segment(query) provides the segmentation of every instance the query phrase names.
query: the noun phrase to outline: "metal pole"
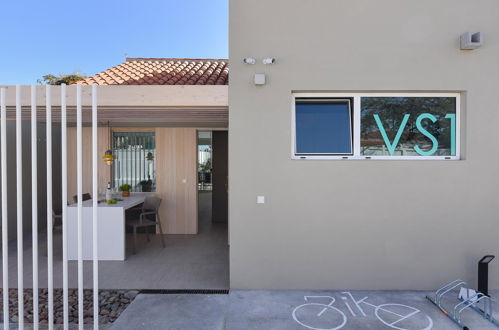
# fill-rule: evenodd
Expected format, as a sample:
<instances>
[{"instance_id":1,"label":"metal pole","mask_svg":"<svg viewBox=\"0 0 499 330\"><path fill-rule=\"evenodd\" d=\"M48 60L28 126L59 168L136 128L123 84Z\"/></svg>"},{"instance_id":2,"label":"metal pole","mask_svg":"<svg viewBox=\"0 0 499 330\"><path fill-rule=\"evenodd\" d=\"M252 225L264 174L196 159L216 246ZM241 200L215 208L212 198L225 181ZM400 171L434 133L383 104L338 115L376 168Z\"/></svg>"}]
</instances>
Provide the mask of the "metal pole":
<instances>
[{"instance_id":1,"label":"metal pole","mask_svg":"<svg viewBox=\"0 0 499 330\"><path fill-rule=\"evenodd\" d=\"M98 283L98 205L98 152L98 138L97 115L97 85L92 85L92 140L93 162L92 177L93 175L93 198L92 202L93 220L93 274L93 301L94 323L94 329L98 330L99 326L99 306Z\"/></svg>"},{"instance_id":2,"label":"metal pole","mask_svg":"<svg viewBox=\"0 0 499 330\"><path fill-rule=\"evenodd\" d=\"M66 93L66 86L64 83L61 87L61 154L62 158L61 162L62 182L62 229L63 275L63 310L64 330L69 330L69 316L68 293L68 270L67 247L67 116Z\"/></svg>"},{"instance_id":3,"label":"metal pole","mask_svg":"<svg viewBox=\"0 0 499 330\"><path fill-rule=\"evenodd\" d=\"M77 201L77 236L78 258L78 321L79 329L83 330L84 326L84 318L83 309L84 305L83 280L83 248L82 207L82 112L81 89L81 85L76 85L77 97Z\"/></svg>"},{"instance_id":4,"label":"metal pole","mask_svg":"<svg viewBox=\"0 0 499 330\"><path fill-rule=\"evenodd\" d=\"M52 129L51 90L51 86L47 84L46 89L46 162L47 166L46 170L47 182L46 181L47 189L47 245L48 267L47 271L48 283L48 326L50 330L53 329L54 321L54 305L53 298L54 300L53 289L53 212L52 179Z\"/></svg>"},{"instance_id":5,"label":"metal pole","mask_svg":"<svg viewBox=\"0 0 499 330\"><path fill-rule=\"evenodd\" d=\"M0 91L1 124L1 163L2 201L1 199L2 207L2 271L3 279L3 318L4 316L3 326L5 330L9 330L9 284L8 277L9 279L8 268L8 209L7 178L7 145L6 122L6 89L2 88Z\"/></svg>"},{"instance_id":6,"label":"metal pole","mask_svg":"<svg viewBox=\"0 0 499 330\"><path fill-rule=\"evenodd\" d=\"M31 165L32 187L32 250L33 284L33 322L34 330L39 328L39 299L38 268L38 200L37 191L38 187L37 166L38 168L37 159L37 115L36 92L36 86L31 86Z\"/></svg>"},{"instance_id":7,"label":"metal pole","mask_svg":"<svg viewBox=\"0 0 499 330\"><path fill-rule=\"evenodd\" d=\"M17 196L17 243L18 283L18 326L20 330L24 329L24 297L23 274L23 205L22 172L22 117L21 94L21 86L17 84L16 89L16 174Z\"/></svg>"}]
</instances>

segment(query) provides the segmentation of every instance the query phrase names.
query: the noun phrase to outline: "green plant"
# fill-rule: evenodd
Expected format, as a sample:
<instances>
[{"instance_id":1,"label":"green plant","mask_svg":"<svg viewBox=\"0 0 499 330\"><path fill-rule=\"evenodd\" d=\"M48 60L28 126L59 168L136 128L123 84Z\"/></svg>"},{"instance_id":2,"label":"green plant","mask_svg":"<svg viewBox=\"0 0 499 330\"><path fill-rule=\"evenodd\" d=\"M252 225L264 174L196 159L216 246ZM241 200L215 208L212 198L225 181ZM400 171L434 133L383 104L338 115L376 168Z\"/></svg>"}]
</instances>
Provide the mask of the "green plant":
<instances>
[{"instance_id":1,"label":"green plant","mask_svg":"<svg viewBox=\"0 0 499 330\"><path fill-rule=\"evenodd\" d=\"M130 191L132 188L133 187L129 184L122 184L119 188L120 191Z\"/></svg>"},{"instance_id":2,"label":"green plant","mask_svg":"<svg viewBox=\"0 0 499 330\"><path fill-rule=\"evenodd\" d=\"M40 78L38 81L39 84L48 85L58 85L65 84L70 85L75 83L86 78L86 76L78 73L70 74L65 74L63 73L58 76L50 74L44 75L41 80Z\"/></svg>"}]
</instances>

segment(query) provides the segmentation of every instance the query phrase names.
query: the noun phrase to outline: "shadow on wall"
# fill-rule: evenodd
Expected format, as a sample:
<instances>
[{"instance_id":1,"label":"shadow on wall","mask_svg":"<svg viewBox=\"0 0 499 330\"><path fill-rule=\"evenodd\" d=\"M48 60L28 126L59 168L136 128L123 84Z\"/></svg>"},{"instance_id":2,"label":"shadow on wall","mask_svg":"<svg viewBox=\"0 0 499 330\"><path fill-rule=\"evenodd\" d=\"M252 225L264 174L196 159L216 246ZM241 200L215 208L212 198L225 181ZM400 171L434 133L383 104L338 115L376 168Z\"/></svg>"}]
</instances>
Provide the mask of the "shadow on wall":
<instances>
[{"instance_id":1,"label":"shadow on wall","mask_svg":"<svg viewBox=\"0 0 499 330\"><path fill-rule=\"evenodd\" d=\"M16 160L17 156L16 151L16 125L15 121L7 121L7 173L8 227L9 242L17 239L17 183ZM23 194L22 202L23 216L23 234L30 234L32 230L32 186L31 163L31 125L30 121L23 121L22 126L22 178L23 182L22 186ZM38 227L41 232L46 228L46 149L46 125L43 123L38 123L37 128L37 157L38 193ZM53 124L52 129L53 135L52 139L53 143L52 171L53 175L53 207L55 212L60 212L61 208L61 131L60 126Z\"/></svg>"}]
</instances>

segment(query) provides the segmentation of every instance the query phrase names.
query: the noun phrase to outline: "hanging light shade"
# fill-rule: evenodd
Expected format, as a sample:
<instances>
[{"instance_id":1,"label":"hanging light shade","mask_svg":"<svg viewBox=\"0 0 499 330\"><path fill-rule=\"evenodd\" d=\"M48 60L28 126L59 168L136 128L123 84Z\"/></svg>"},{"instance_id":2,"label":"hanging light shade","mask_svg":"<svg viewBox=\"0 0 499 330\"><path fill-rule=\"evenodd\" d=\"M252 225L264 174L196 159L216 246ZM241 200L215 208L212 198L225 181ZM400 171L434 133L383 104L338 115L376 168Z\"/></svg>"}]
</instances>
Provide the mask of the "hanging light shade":
<instances>
[{"instance_id":1,"label":"hanging light shade","mask_svg":"<svg viewBox=\"0 0 499 330\"><path fill-rule=\"evenodd\" d=\"M151 163L154 159L154 156L152 152L148 152L146 157L147 161L151 161Z\"/></svg>"},{"instance_id":2,"label":"hanging light shade","mask_svg":"<svg viewBox=\"0 0 499 330\"><path fill-rule=\"evenodd\" d=\"M111 150L107 150L104 155L103 158L104 162L108 165L112 165L113 162L115 158L115 156L113 155Z\"/></svg>"}]
</instances>

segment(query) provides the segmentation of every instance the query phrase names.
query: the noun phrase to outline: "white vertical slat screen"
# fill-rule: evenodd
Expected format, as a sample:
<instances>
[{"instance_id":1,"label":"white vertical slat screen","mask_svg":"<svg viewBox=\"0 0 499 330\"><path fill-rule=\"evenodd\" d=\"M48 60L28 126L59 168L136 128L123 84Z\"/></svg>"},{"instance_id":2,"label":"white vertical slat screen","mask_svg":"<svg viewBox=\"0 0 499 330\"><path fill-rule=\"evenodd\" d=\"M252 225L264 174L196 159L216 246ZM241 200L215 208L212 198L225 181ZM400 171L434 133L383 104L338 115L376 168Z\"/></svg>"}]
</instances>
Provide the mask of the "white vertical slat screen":
<instances>
[{"instance_id":1,"label":"white vertical slat screen","mask_svg":"<svg viewBox=\"0 0 499 330\"><path fill-rule=\"evenodd\" d=\"M32 258L33 280L33 318L34 330L38 330L39 326L39 298L38 291L39 287L38 278L38 196L37 191L38 187L37 164L37 121L36 86L31 86L31 165L32 187Z\"/></svg>"},{"instance_id":2,"label":"white vertical slat screen","mask_svg":"<svg viewBox=\"0 0 499 330\"><path fill-rule=\"evenodd\" d=\"M16 163L17 209L17 256L18 278L18 325L20 330L24 329L24 294L23 261L23 210L22 167L22 117L21 94L21 86L17 84L16 89Z\"/></svg>"},{"instance_id":3,"label":"white vertical slat screen","mask_svg":"<svg viewBox=\"0 0 499 330\"><path fill-rule=\"evenodd\" d=\"M79 329L83 330L84 324L84 318L83 311L84 303L83 280L83 251L82 206L82 114L81 85L77 85L76 90L77 108L77 231L78 269L78 321Z\"/></svg>"},{"instance_id":4,"label":"white vertical slat screen","mask_svg":"<svg viewBox=\"0 0 499 330\"><path fill-rule=\"evenodd\" d=\"M53 271L53 207L52 157L52 109L51 86L47 84L46 89L46 162L47 164L46 169L47 183L46 181L47 193L47 264L48 292L48 324L49 330L53 330L54 318Z\"/></svg>"},{"instance_id":5,"label":"white vertical slat screen","mask_svg":"<svg viewBox=\"0 0 499 330\"><path fill-rule=\"evenodd\" d=\"M0 96L1 122L0 126L1 132L1 180L2 188L1 186L2 200L2 253L3 297L3 327L7 330L9 329L9 284L8 277L9 279L8 266L8 206L7 201L8 197L7 192L7 145L6 122L6 89L2 88L0 91Z\"/></svg>"},{"instance_id":6,"label":"white vertical slat screen","mask_svg":"<svg viewBox=\"0 0 499 330\"><path fill-rule=\"evenodd\" d=\"M52 157L60 154L62 182L62 259L63 313L64 330L69 330L69 298L67 245L68 247L67 230L68 172L67 155L68 150L67 139L67 87L63 84L60 88L61 102L61 152L53 153L52 126L52 92L55 87L45 86L46 151L46 168L47 244L48 329L54 329L54 286L53 231L54 212L53 205L53 168ZM17 250L18 323L18 329L24 329L24 279L23 240L23 180L22 97L23 87L15 86L15 154L17 195L9 198L16 198ZM32 221L31 225L32 233L33 329L39 329L39 314L40 310L39 297L39 267L38 206L38 160L38 129L37 87L32 85L30 98L31 112L31 193L32 204L31 211ZM4 318L3 329L9 329L9 291L8 198L8 180L7 157L15 157L7 153L7 92L5 88L0 88L0 140L1 153L0 157L1 175L2 236L3 314ZM83 238L82 223L91 219L83 219L82 199L83 177L82 126L82 87L78 84L74 89L76 90L77 162L77 203L78 285L78 329L84 329L83 259ZM99 329L98 258L97 208L98 204L98 119L97 87L92 85L92 191L93 199L92 203L93 293L94 330Z\"/></svg>"},{"instance_id":7,"label":"white vertical slat screen","mask_svg":"<svg viewBox=\"0 0 499 330\"><path fill-rule=\"evenodd\" d=\"M61 87L61 153L62 157L61 161L62 185L62 243L63 249L62 253L63 271L63 312L64 330L69 330L69 314L68 291L68 269L67 246L67 171L67 113L66 86L64 83Z\"/></svg>"},{"instance_id":8,"label":"white vertical slat screen","mask_svg":"<svg viewBox=\"0 0 499 330\"><path fill-rule=\"evenodd\" d=\"M92 192L93 200L93 221L92 225L93 233L93 276L93 295L94 329L98 330L99 312L98 280L98 232L97 228L98 218L98 214L97 210L98 204L98 159L97 148L98 144L97 111L97 85L93 84L92 87L92 139L93 167L92 171L93 181L93 194Z\"/></svg>"}]
</instances>

